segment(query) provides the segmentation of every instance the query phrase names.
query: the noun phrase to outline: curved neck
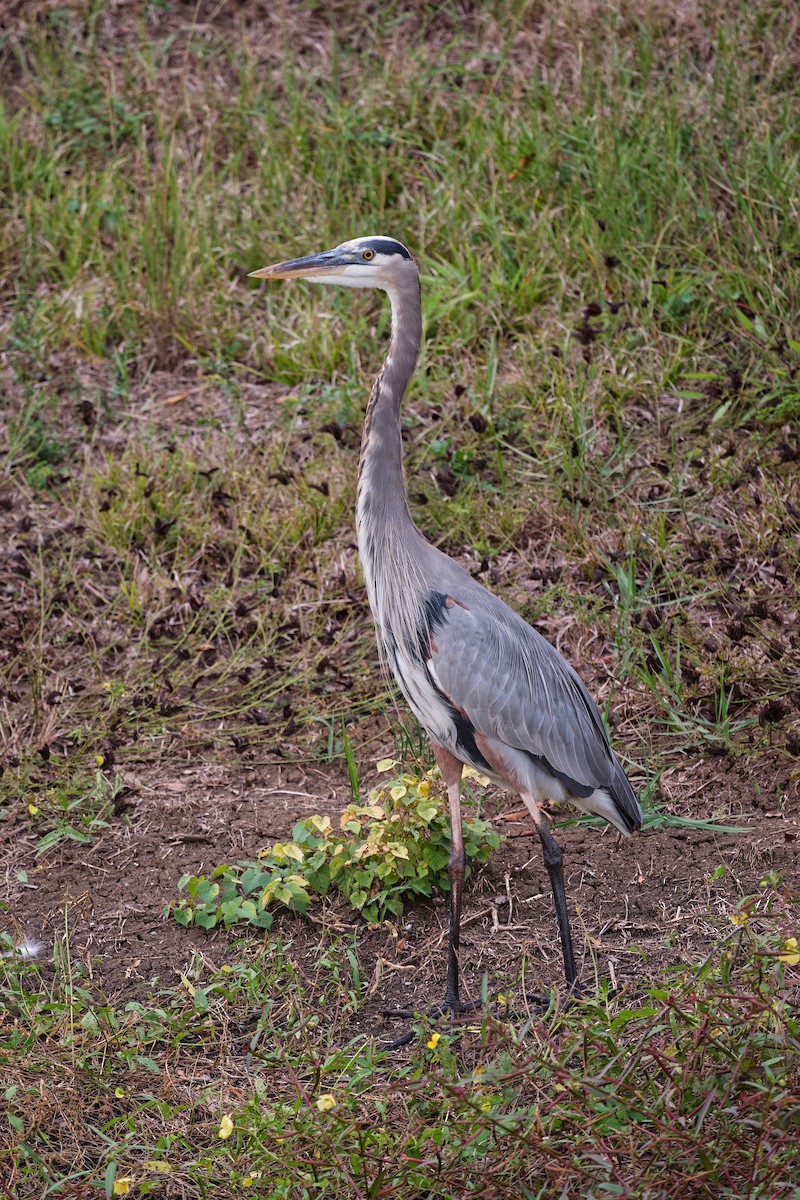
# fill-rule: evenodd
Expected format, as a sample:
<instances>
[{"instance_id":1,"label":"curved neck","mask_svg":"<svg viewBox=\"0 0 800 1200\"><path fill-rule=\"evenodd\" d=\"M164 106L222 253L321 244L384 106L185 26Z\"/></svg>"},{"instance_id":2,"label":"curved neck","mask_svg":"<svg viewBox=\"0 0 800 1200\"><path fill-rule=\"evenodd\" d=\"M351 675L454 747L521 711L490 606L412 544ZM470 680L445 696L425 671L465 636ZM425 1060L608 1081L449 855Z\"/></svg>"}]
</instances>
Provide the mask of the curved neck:
<instances>
[{"instance_id":1,"label":"curved neck","mask_svg":"<svg viewBox=\"0 0 800 1200\"><path fill-rule=\"evenodd\" d=\"M406 525L413 527L408 507L402 465L402 444L400 424L400 412L403 396L416 364L421 340L421 307L418 275L415 269L401 285L389 292L392 308L392 335L386 358L373 386L367 407L362 437L358 480L356 525L362 558L367 553L368 531Z\"/></svg>"}]
</instances>

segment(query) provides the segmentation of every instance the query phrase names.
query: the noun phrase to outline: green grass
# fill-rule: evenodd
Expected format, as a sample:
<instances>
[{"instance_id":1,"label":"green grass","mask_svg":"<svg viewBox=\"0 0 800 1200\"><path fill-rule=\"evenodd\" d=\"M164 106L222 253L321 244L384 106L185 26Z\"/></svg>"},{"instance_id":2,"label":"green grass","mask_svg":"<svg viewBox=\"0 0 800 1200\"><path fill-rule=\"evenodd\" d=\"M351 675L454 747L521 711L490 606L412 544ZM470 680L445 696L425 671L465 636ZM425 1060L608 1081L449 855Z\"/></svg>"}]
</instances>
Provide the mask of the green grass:
<instances>
[{"instance_id":1,"label":"green grass","mask_svg":"<svg viewBox=\"0 0 800 1200\"><path fill-rule=\"evenodd\" d=\"M408 766L430 753L409 717L397 717L379 669L351 532L360 420L388 328L388 310L372 295L247 281L250 269L378 231L406 240L422 267L426 342L403 412L411 506L422 529L551 636L587 678L648 801L648 822L706 830L741 814L732 798L698 800L689 818L658 783L675 764L696 759L701 771L779 756L788 782L763 804L783 812L800 741L796 712L800 238L795 14L779 0L704 5L701 13L642 4L573 6L513 0L467 13L444 6L283 6L272 23L246 5L197 20L167 3L119 7L100 0L21 15L0 40L0 517L4 530L0 818L44 859L126 821L127 778L199 763L335 763L355 793L359 767L392 750ZM797 931L796 903L765 886L747 926L717 931L709 960L612 996L604 979L586 1004L525 1016L522 978L500 981L515 998L511 1019L487 1016L462 1051L446 1030L402 1061L351 1035L369 989L353 946L327 936L303 971L279 942L243 943L233 968L215 973L198 958L191 979L127 1006L110 1004L70 963L68 922L51 967L2 958L7 1119L0 1176L15 1197L109 1195L126 1175L151 1196L407 1197L464 1195L799 1198L791 1176L799 1038L780 948Z\"/></svg>"},{"instance_id":2,"label":"green grass","mask_svg":"<svg viewBox=\"0 0 800 1200\"><path fill-rule=\"evenodd\" d=\"M511 5L503 22L480 16L470 39L438 56L404 36L400 9L359 55L330 36L318 62L301 64L285 45L281 84L257 66L258 30L231 37L184 33L182 50L193 80L177 107L164 84L171 48L143 40L127 45L112 76L107 46L76 15L67 25L78 59L65 70L60 31L34 31L20 52L26 99L7 106L1 130L10 264L16 268L15 310L33 334L104 357L123 343L129 356L146 350L171 363L190 351L245 373L264 371L291 384L314 383L347 369L350 335L364 342L372 300L310 295L303 288L264 290L244 281L244 271L279 253L331 245L369 220L405 235L423 259L428 334L437 347L429 362L431 389L450 379L449 361L469 360L484 360L499 340L501 363L514 343L516 369L532 384L534 404L548 401L553 345L564 347L564 331L548 327L559 312L575 325L582 303L624 297L623 320L603 313L594 369L617 413L643 382L706 402L708 390L738 370L740 401L723 394L712 407L739 417L798 403L792 372L798 352L785 343L797 310L795 188L798 149L791 71L763 79L762 57L781 44L788 19L776 4L719 15L707 35L710 64L694 62L690 45L673 57L658 25L624 31L613 14L597 15L584 36L582 61L563 50L564 85L556 91L517 69L512 51L514 30L531 18L523 5ZM481 28L503 38L466 68L466 46L480 43ZM318 321L320 309L336 313L335 321ZM382 62L387 38L397 50Z\"/></svg>"}]
</instances>

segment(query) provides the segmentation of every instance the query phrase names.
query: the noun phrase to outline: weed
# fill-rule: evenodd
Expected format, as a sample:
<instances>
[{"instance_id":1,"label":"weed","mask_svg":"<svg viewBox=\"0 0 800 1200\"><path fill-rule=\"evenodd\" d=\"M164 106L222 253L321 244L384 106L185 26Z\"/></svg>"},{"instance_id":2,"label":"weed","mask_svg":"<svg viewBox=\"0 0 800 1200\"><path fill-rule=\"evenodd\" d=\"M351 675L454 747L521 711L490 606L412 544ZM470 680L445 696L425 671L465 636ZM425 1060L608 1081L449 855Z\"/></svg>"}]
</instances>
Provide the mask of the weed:
<instances>
[{"instance_id":1,"label":"weed","mask_svg":"<svg viewBox=\"0 0 800 1200\"><path fill-rule=\"evenodd\" d=\"M7 432L7 456L5 468L10 474L15 470L22 470L30 486L35 490L42 490L52 482L60 480L60 473L57 468L69 457L69 453L53 424L42 401L31 397L8 423Z\"/></svg>"},{"instance_id":2,"label":"weed","mask_svg":"<svg viewBox=\"0 0 800 1200\"><path fill-rule=\"evenodd\" d=\"M654 634L650 639L658 673L648 664L640 664L637 670L640 677L659 699L663 707L665 727L685 745L706 744L728 750L732 749L736 737L755 723L756 717L734 718L730 689L726 687L724 675L719 679L713 702L713 714L708 716L696 709L687 710L681 670L681 642L676 638L674 653L670 654Z\"/></svg>"},{"instance_id":3,"label":"weed","mask_svg":"<svg viewBox=\"0 0 800 1200\"><path fill-rule=\"evenodd\" d=\"M350 804L342 814L339 831L334 830L329 817L309 816L295 825L291 842L276 844L260 854L258 863L219 866L208 879L188 874L179 881L179 889L188 895L165 909L165 915L172 913L179 924L213 928L218 922L228 927L240 920L268 930L272 925L271 905L276 901L297 912L304 913L312 895L323 898L333 885L368 922L400 916L409 900L431 896L435 889L449 891L448 861L450 854L449 822L439 801L431 793L431 785L438 781L438 770L431 770L422 778L406 774L370 792L368 805ZM472 862L486 862L492 849L499 847L500 839L487 821L468 817L464 823L467 874ZM386 759L379 767L387 771L398 764ZM472 771L475 781L489 782Z\"/></svg>"},{"instance_id":4,"label":"weed","mask_svg":"<svg viewBox=\"0 0 800 1200\"><path fill-rule=\"evenodd\" d=\"M110 150L126 140L135 140L145 115L131 111L119 95L106 95L101 84L82 79L78 87L63 93L44 98L43 125L57 132L60 140L71 145L77 154L86 148Z\"/></svg>"}]
</instances>

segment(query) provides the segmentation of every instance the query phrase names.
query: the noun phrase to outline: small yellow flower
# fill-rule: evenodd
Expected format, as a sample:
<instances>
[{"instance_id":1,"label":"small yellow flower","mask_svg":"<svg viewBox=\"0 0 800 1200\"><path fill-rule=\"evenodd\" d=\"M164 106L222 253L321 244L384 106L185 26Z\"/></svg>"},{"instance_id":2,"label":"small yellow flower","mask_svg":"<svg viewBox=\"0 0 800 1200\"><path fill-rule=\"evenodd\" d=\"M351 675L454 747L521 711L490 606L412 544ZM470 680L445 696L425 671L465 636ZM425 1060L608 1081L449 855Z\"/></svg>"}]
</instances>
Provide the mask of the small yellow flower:
<instances>
[{"instance_id":1,"label":"small yellow flower","mask_svg":"<svg viewBox=\"0 0 800 1200\"><path fill-rule=\"evenodd\" d=\"M794 966L800 963L800 948L798 944L798 939L794 937L789 937L784 942L783 951L779 956L780 960L791 966Z\"/></svg>"},{"instance_id":2,"label":"small yellow flower","mask_svg":"<svg viewBox=\"0 0 800 1200\"><path fill-rule=\"evenodd\" d=\"M39 807L33 803L28 804L28 811L31 816L36 816L39 812Z\"/></svg>"},{"instance_id":3,"label":"small yellow flower","mask_svg":"<svg viewBox=\"0 0 800 1200\"><path fill-rule=\"evenodd\" d=\"M430 1038L427 1043L428 1048L435 1050L440 1040L441 1036L438 1032L433 1032Z\"/></svg>"},{"instance_id":4,"label":"small yellow flower","mask_svg":"<svg viewBox=\"0 0 800 1200\"><path fill-rule=\"evenodd\" d=\"M488 1101L484 1101L481 1105L481 1111L487 1112L491 1110L491 1103Z\"/></svg>"},{"instance_id":5,"label":"small yellow flower","mask_svg":"<svg viewBox=\"0 0 800 1200\"><path fill-rule=\"evenodd\" d=\"M335 1097L332 1094L328 1093L319 1096L316 1103L318 1110L322 1112L326 1112L335 1108L337 1104Z\"/></svg>"},{"instance_id":6,"label":"small yellow flower","mask_svg":"<svg viewBox=\"0 0 800 1200\"><path fill-rule=\"evenodd\" d=\"M114 1093L115 1097L119 1098L123 1098L126 1094L124 1089L120 1087L116 1087Z\"/></svg>"},{"instance_id":7,"label":"small yellow flower","mask_svg":"<svg viewBox=\"0 0 800 1200\"><path fill-rule=\"evenodd\" d=\"M749 917L746 911L731 914L730 919L731 923L736 926L742 926L748 923Z\"/></svg>"},{"instance_id":8,"label":"small yellow flower","mask_svg":"<svg viewBox=\"0 0 800 1200\"><path fill-rule=\"evenodd\" d=\"M223 1140L224 1140L230 1137L234 1129L234 1124L230 1115L226 1114L221 1118L220 1127L218 1131L218 1137Z\"/></svg>"},{"instance_id":9,"label":"small yellow flower","mask_svg":"<svg viewBox=\"0 0 800 1200\"><path fill-rule=\"evenodd\" d=\"M502 1006L506 1006L509 1002L509 998L504 994L500 993L498 996L498 1004Z\"/></svg>"},{"instance_id":10,"label":"small yellow flower","mask_svg":"<svg viewBox=\"0 0 800 1200\"><path fill-rule=\"evenodd\" d=\"M98 768L100 768L105 764L105 759L103 755L99 753L95 755L95 762Z\"/></svg>"},{"instance_id":11,"label":"small yellow flower","mask_svg":"<svg viewBox=\"0 0 800 1200\"><path fill-rule=\"evenodd\" d=\"M113 1184L113 1192L115 1196L121 1196L128 1195L135 1183L135 1178L131 1176L125 1176L115 1180Z\"/></svg>"},{"instance_id":12,"label":"small yellow flower","mask_svg":"<svg viewBox=\"0 0 800 1200\"><path fill-rule=\"evenodd\" d=\"M109 680L105 680L102 685L103 689L109 692L112 690L112 684Z\"/></svg>"}]
</instances>

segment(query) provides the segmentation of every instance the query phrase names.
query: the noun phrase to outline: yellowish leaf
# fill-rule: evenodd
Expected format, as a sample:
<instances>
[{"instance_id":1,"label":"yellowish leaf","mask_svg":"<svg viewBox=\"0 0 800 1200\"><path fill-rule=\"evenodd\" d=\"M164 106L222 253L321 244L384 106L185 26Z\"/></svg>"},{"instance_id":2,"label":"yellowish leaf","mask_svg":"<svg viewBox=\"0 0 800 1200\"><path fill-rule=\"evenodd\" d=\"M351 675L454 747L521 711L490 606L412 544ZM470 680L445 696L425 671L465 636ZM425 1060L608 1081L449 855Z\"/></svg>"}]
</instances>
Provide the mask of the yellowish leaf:
<instances>
[{"instance_id":1,"label":"yellowish leaf","mask_svg":"<svg viewBox=\"0 0 800 1200\"><path fill-rule=\"evenodd\" d=\"M471 780L482 786L487 786L491 781L487 776L479 772L474 768L470 766L465 766L463 773L463 778Z\"/></svg>"},{"instance_id":2,"label":"yellowish leaf","mask_svg":"<svg viewBox=\"0 0 800 1200\"><path fill-rule=\"evenodd\" d=\"M385 759L379 760L376 765L376 770L380 773L384 773L394 769L397 765L397 760L386 758Z\"/></svg>"},{"instance_id":3,"label":"yellowish leaf","mask_svg":"<svg viewBox=\"0 0 800 1200\"><path fill-rule=\"evenodd\" d=\"M800 947L798 944L798 939L794 937L789 937L784 941L783 948L783 952L779 955L779 959L788 965L794 966L800 963Z\"/></svg>"},{"instance_id":4,"label":"yellowish leaf","mask_svg":"<svg viewBox=\"0 0 800 1200\"><path fill-rule=\"evenodd\" d=\"M294 861L302 863L304 859L304 853L301 847L291 842L283 844L276 844L273 848L273 853L278 862L282 859L290 859Z\"/></svg>"},{"instance_id":5,"label":"yellowish leaf","mask_svg":"<svg viewBox=\"0 0 800 1200\"><path fill-rule=\"evenodd\" d=\"M184 973L180 972L179 975L180 981L191 997L194 997L196 990L188 978Z\"/></svg>"}]
</instances>

